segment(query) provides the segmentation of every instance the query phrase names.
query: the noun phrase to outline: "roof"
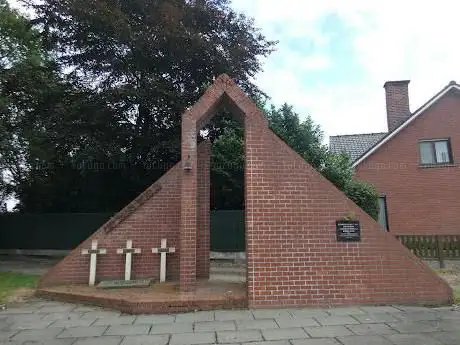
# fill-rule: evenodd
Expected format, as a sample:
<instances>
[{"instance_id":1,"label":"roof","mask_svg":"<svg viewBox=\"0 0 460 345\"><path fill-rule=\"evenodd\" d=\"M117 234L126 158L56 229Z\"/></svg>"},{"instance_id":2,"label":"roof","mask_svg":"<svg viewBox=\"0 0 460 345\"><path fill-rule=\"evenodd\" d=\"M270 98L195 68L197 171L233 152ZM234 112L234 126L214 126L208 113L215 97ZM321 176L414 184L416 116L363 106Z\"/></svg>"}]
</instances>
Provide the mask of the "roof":
<instances>
[{"instance_id":1,"label":"roof","mask_svg":"<svg viewBox=\"0 0 460 345\"><path fill-rule=\"evenodd\" d=\"M398 127L391 132L386 135L379 141L375 145L371 147L365 152L353 163L353 167L357 166L395 136L406 127L413 121L421 115L435 103L448 93L453 90L460 91L460 85L455 82L456 81L452 81L436 94L423 105L419 108L405 121Z\"/></svg>"},{"instance_id":2,"label":"roof","mask_svg":"<svg viewBox=\"0 0 460 345\"><path fill-rule=\"evenodd\" d=\"M460 85L453 81L451 82L431 98L423 105L414 112L407 120L403 122L395 129L391 132L387 133L375 133L351 135L331 136L330 139L330 150L335 153L345 152L349 154L353 163L353 167L357 166L395 136L445 95L453 90L460 91Z\"/></svg>"},{"instance_id":3,"label":"roof","mask_svg":"<svg viewBox=\"0 0 460 345\"><path fill-rule=\"evenodd\" d=\"M345 152L350 156L352 162L354 162L358 159L367 151L385 137L388 133L369 133L365 134L342 135L334 136L330 136L330 142L329 146L331 152L339 154Z\"/></svg>"}]
</instances>

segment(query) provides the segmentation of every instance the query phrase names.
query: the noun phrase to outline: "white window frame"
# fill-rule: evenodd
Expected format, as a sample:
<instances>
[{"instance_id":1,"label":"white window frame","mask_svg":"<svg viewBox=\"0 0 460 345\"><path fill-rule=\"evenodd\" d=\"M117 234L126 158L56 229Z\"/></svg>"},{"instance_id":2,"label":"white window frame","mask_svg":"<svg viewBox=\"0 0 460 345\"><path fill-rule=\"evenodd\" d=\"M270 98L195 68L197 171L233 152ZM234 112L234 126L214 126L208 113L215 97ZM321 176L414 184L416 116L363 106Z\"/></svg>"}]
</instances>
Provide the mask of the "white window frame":
<instances>
[{"instance_id":1,"label":"white window frame","mask_svg":"<svg viewBox=\"0 0 460 345\"><path fill-rule=\"evenodd\" d=\"M421 165L438 165L453 164L453 158L451 146L450 138L438 138L436 139L425 139L419 140L419 146L418 144L419 154L419 161ZM447 151L449 156L449 160L446 162L438 162L437 159L438 156L436 151L435 144L438 142L446 142L447 144ZM423 143L432 143L431 147L432 155L434 162L432 163L426 163L422 162L421 144Z\"/></svg>"}]
</instances>

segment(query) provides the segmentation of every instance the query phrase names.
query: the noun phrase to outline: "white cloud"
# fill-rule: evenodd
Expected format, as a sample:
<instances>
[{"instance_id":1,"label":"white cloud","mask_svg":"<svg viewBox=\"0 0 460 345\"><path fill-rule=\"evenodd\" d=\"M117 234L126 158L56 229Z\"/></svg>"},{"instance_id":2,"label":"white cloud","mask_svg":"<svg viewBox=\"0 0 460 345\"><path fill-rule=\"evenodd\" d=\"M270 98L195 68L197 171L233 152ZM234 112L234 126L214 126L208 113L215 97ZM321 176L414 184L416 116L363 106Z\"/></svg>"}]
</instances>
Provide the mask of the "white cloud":
<instances>
[{"instance_id":1,"label":"white cloud","mask_svg":"<svg viewBox=\"0 0 460 345\"><path fill-rule=\"evenodd\" d=\"M389 0L385 1L335 0L310 1L300 0L286 0L282 2L273 0L233 0L234 7L255 18L256 24L261 27L268 38L279 40L278 51L266 61L263 72L256 79L257 84L269 94L276 103L291 102L299 112L312 115L315 121L320 124L327 135L380 131L386 130L386 119L383 83L388 80L411 79L410 89L411 109L415 110L451 80L460 79L460 69L458 62L460 47L457 43L457 23L460 18L460 4L450 0L430 1ZM332 14L339 18L352 38L350 54L351 58L361 71L359 76L345 80L335 79L312 84L308 80L308 73L313 72L320 75L335 63L339 57L325 54L323 49L330 41L321 24L324 18ZM314 44L316 51L300 54L283 43L293 38L302 38Z\"/></svg>"}]
</instances>

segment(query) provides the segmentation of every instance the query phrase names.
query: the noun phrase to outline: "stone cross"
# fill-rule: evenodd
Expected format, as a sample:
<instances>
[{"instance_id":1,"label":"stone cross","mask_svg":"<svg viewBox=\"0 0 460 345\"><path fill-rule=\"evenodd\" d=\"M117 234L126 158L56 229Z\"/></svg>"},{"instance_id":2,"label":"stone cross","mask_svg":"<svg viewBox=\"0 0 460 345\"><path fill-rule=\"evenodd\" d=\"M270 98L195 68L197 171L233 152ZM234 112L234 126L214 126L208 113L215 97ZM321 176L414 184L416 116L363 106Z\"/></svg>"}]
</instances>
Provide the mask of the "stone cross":
<instances>
[{"instance_id":1,"label":"stone cross","mask_svg":"<svg viewBox=\"0 0 460 345\"><path fill-rule=\"evenodd\" d=\"M97 246L98 245L97 240L93 240L92 242L91 249L83 249L82 252L83 255L90 255L90 266L89 281L89 285L94 287L95 283L96 273L96 269L97 255L102 254L106 254L106 249L98 249Z\"/></svg>"},{"instance_id":2,"label":"stone cross","mask_svg":"<svg viewBox=\"0 0 460 345\"><path fill-rule=\"evenodd\" d=\"M141 253L141 249L139 248L133 248L132 245L132 240L127 240L126 244L126 248L117 249L117 254L124 254L126 255L125 264L125 280L127 281L131 280L132 257L132 254L137 254Z\"/></svg>"},{"instance_id":3,"label":"stone cross","mask_svg":"<svg viewBox=\"0 0 460 345\"><path fill-rule=\"evenodd\" d=\"M160 253L161 257L160 258L160 281L161 283L165 282L166 278L166 254L168 253L172 253L176 252L174 247L167 248L167 239L162 239L161 242L161 247L159 248L154 248L152 249L152 253Z\"/></svg>"}]
</instances>

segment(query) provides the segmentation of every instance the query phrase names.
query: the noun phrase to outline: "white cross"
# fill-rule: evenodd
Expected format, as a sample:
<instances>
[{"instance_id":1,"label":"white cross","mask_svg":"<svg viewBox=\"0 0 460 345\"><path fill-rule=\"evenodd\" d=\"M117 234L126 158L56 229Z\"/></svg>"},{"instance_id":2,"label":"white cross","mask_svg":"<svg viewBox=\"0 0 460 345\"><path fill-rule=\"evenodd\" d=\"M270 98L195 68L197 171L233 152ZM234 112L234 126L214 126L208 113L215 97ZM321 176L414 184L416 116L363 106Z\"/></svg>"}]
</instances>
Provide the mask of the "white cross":
<instances>
[{"instance_id":1,"label":"white cross","mask_svg":"<svg viewBox=\"0 0 460 345\"><path fill-rule=\"evenodd\" d=\"M95 285L96 271L96 267L97 255L100 254L106 254L106 249L98 249L97 246L98 245L97 240L93 240L92 242L91 249L83 249L82 252L83 255L90 255L90 268L89 279L89 283L90 287Z\"/></svg>"},{"instance_id":2,"label":"white cross","mask_svg":"<svg viewBox=\"0 0 460 345\"><path fill-rule=\"evenodd\" d=\"M152 253L160 253L161 257L160 258L160 281L161 283L165 282L166 278L166 254L169 253L174 253L175 251L175 247L167 248L167 239L162 239L161 242L161 247L159 248L154 248L152 249Z\"/></svg>"},{"instance_id":3,"label":"white cross","mask_svg":"<svg viewBox=\"0 0 460 345\"><path fill-rule=\"evenodd\" d=\"M141 249L137 248L132 248L132 240L127 240L126 244L126 248L117 249L117 254L124 254L126 255L125 266L125 280L127 281L131 280L131 276L132 258L132 254L137 254L141 253Z\"/></svg>"}]
</instances>

